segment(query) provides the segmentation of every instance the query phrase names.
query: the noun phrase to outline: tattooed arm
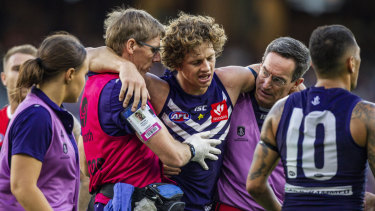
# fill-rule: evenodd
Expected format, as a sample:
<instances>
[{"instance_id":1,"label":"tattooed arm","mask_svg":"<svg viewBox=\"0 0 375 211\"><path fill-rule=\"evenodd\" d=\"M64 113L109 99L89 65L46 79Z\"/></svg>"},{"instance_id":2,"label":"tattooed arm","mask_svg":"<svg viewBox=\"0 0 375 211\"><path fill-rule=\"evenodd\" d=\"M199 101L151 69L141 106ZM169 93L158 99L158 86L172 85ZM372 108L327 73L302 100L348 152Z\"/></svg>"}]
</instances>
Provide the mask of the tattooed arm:
<instances>
[{"instance_id":1,"label":"tattooed arm","mask_svg":"<svg viewBox=\"0 0 375 211\"><path fill-rule=\"evenodd\" d=\"M275 135L279 123L286 99L286 97L276 103L272 108L267 117L263 125L260 138L261 140L256 147L251 167L248 176L246 186L247 190L251 195L257 203L267 210L281 210L281 205L277 199L273 191L270 187L268 183L268 178L278 162L279 155L277 151Z\"/></svg>"},{"instance_id":2,"label":"tattooed arm","mask_svg":"<svg viewBox=\"0 0 375 211\"><path fill-rule=\"evenodd\" d=\"M357 104L353 110L351 118L350 126L350 130L353 138L356 143L360 146L367 148L367 152L368 162L373 173L375 174L375 104L367 101L362 101Z\"/></svg>"},{"instance_id":3,"label":"tattooed arm","mask_svg":"<svg viewBox=\"0 0 375 211\"><path fill-rule=\"evenodd\" d=\"M367 152L368 162L373 174L375 174L375 104L370 102L365 101L361 101L354 108L352 113L350 125L350 129L352 136L354 140L359 146L367 148ZM365 210L374 210L375 206L375 195L370 193L366 192L365 197Z\"/></svg>"}]
</instances>

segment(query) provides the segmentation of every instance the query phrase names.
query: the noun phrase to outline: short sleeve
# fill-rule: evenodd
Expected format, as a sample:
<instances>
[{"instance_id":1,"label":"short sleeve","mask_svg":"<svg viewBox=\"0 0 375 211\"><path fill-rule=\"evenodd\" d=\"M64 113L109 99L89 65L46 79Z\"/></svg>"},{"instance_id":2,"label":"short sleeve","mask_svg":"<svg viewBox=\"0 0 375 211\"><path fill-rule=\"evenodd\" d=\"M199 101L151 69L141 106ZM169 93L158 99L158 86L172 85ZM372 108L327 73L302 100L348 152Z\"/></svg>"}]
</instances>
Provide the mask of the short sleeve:
<instances>
[{"instance_id":1,"label":"short sleeve","mask_svg":"<svg viewBox=\"0 0 375 211\"><path fill-rule=\"evenodd\" d=\"M126 108L123 108L123 102L118 100L118 98L121 88L121 83L119 79L113 79L106 84L101 93L98 107L99 111L99 120L101 127L106 134L113 136L122 136L128 134L132 134L134 133L130 126L126 122L126 121L121 118L120 113Z\"/></svg>"},{"instance_id":2,"label":"short sleeve","mask_svg":"<svg viewBox=\"0 0 375 211\"><path fill-rule=\"evenodd\" d=\"M46 153L50 145L52 136L52 126L51 117L49 113L46 109L39 105L32 105L20 113L13 122L10 129L9 134L9 140L11 144L11 155L20 154L25 154L35 158L40 161L43 162Z\"/></svg>"}]
</instances>

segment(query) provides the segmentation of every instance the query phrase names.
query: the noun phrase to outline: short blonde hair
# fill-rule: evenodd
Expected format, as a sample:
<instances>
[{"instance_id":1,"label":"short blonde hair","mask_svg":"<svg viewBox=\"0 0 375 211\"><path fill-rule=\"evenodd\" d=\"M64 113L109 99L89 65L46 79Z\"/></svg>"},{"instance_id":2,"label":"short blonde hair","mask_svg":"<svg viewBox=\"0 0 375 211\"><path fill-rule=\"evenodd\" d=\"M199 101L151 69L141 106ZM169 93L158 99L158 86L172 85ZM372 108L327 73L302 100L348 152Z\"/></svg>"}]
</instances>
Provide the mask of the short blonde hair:
<instances>
[{"instance_id":1,"label":"short blonde hair","mask_svg":"<svg viewBox=\"0 0 375 211\"><path fill-rule=\"evenodd\" d=\"M5 71L6 67L6 65L10 57L15 54L19 53L29 55L36 57L37 51L36 47L32 46L34 45L27 44L23 44L25 45L21 45L15 46L9 49L6 53L3 58L3 71Z\"/></svg>"},{"instance_id":2,"label":"short blonde hair","mask_svg":"<svg viewBox=\"0 0 375 211\"><path fill-rule=\"evenodd\" d=\"M133 38L137 41L145 42L154 38L158 36L163 36L165 32L164 27L160 22L145 11L131 8L126 9L124 8L117 8L108 14L104 24L105 31L106 31L104 36L106 45L116 52L115 53L121 56L124 48L124 43L131 38Z\"/></svg>"},{"instance_id":3,"label":"short blonde hair","mask_svg":"<svg viewBox=\"0 0 375 211\"><path fill-rule=\"evenodd\" d=\"M201 16L189 15L181 12L178 18L170 21L169 25L166 28L166 34L161 43L162 46L161 57L162 64L169 68L170 70L174 70L182 65L185 55L190 52L195 48L205 42L210 42L212 45L216 55L216 57L220 56L223 50L223 47L227 39L225 32L222 26L216 23L215 22L214 18L207 16Z\"/></svg>"}]
</instances>

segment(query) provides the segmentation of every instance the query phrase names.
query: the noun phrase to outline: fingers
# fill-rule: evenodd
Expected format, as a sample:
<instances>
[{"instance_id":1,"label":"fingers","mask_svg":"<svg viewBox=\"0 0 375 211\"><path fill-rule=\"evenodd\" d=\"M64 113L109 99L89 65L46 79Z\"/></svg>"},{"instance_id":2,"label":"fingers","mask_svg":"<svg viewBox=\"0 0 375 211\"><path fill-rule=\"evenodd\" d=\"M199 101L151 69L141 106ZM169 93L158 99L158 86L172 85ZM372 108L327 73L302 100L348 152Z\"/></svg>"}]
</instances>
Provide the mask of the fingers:
<instances>
[{"instance_id":1,"label":"fingers","mask_svg":"<svg viewBox=\"0 0 375 211\"><path fill-rule=\"evenodd\" d=\"M207 159L214 160L218 160L218 157L216 155L212 154L207 154L206 157Z\"/></svg>"},{"instance_id":2,"label":"fingers","mask_svg":"<svg viewBox=\"0 0 375 211\"><path fill-rule=\"evenodd\" d=\"M151 99L150 98L147 88L146 90L146 87L142 87L141 90L142 96L141 94L141 98L142 104L141 105L142 109L144 109L146 105L147 101L147 99Z\"/></svg>"},{"instance_id":3,"label":"fingers","mask_svg":"<svg viewBox=\"0 0 375 211\"><path fill-rule=\"evenodd\" d=\"M179 175L181 171L181 169L180 168L176 168L165 165L163 165L163 172L165 176L169 178L170 177L175 175Z\"/></svg>"},{"instance_id":4,"label":"fingers","mask_svg":"<svg viewBox=\"0 0 375 211\"><path fill-rule=\"evenodd\" d=\"M210 153L218 155L221 154L221 150L213 147L211 147L209 151Z\"/></svg>"},{"instance_id":5,"label":"fingers","mask_svg":"<svg viewBox=\"0 0 375 211\"><path fill-rule=\"evenodd\" d=\"M203 132L196 134L202 138L209 138L210 132L211 131L207 131Z\"/></svg>"},{"instance_id":6,"label":"fingers","mask_svg":"<svg viewBox=\"0 0 375 211\"><path fill-rule=\"evenodd\" d=\"M222 141L218 139L208 139L208 143L209 142L211 146L215 147L216 145L220 145Z\"/></svg>"},{"instance_id":7,"label":"fingers","mask_svg":"<svg viewBox=\"0 0 375 211\"><path fill-rule=\"evenodd\" d=\"M204 170L208 170L209 169L207 165L204 160L201 160L198 162Z\"/></svg>"},{"instance_id":8,"label":"fingers","mask_svg":"<svg viewBox=\"0 0 375 211\"><path fill-rule=\"evenodd\" d=\"M134 91L134 95L133 100L132 109L131 109L133 112L137 110L139 104L140 96L140 87L135 87Z\"/></svg>"},{"instance_id":9,"label":"fingers","mask_svg":"<svg viewBox=\"0 0 375 211\"><path fill-rule=\"evenodd\" d=\"M126 107L128 106L129 102L131 99L133 95L134 87L134 83L133 85L132 83L128 85L128 88L125 99L124 98L123 107L127 108ZM132 110L134 113L135 109L134 111L132 107ZM134 103L133 104L134 106Z\"/></svg>"},{"instance_id":10,"label":"fingers","mask_svg":"<svg viewBox=\"0 0 375 211\"><path fill-rule=\"evenodd\" d=\"M122 83L122 84L119 96L119 101L123 101L124 99L124 98L128 85L127 83ZM125 103L124 106L125 108L127 105L125 107Z\"/></svg>"}]
</instances>

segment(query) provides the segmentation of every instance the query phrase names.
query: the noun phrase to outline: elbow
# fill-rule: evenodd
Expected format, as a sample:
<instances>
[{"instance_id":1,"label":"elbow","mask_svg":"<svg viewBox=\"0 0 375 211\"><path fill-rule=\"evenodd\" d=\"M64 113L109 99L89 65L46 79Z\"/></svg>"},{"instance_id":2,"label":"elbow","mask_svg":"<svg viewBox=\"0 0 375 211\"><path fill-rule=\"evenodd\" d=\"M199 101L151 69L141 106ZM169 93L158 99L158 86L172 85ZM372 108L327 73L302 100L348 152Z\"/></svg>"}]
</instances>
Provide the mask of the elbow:
<instances>
[{"instance_id":1,"label":"elbow","mask_svg":"<svg viewBox=\"0 0 375 211\"><path fill-rule=\"evenodd\" d=\"M263 194L265 190L265 186L256 181L248 180L246 183L246 189L249 194L256 200L258 198Z\"/></svg>"},{"instance_id":2,"label":"elbow","mask_svg":"<svg viewBox=\"0 0 375 211\"><path fill-rule=\"evenodd\" d=\"M12 181L11 179L10 190L11 188L11 193L15 196L17 200L19 200L24 192L25 192L22 185L18 182L16 181Z\"/></svg>"}]
</instances>

